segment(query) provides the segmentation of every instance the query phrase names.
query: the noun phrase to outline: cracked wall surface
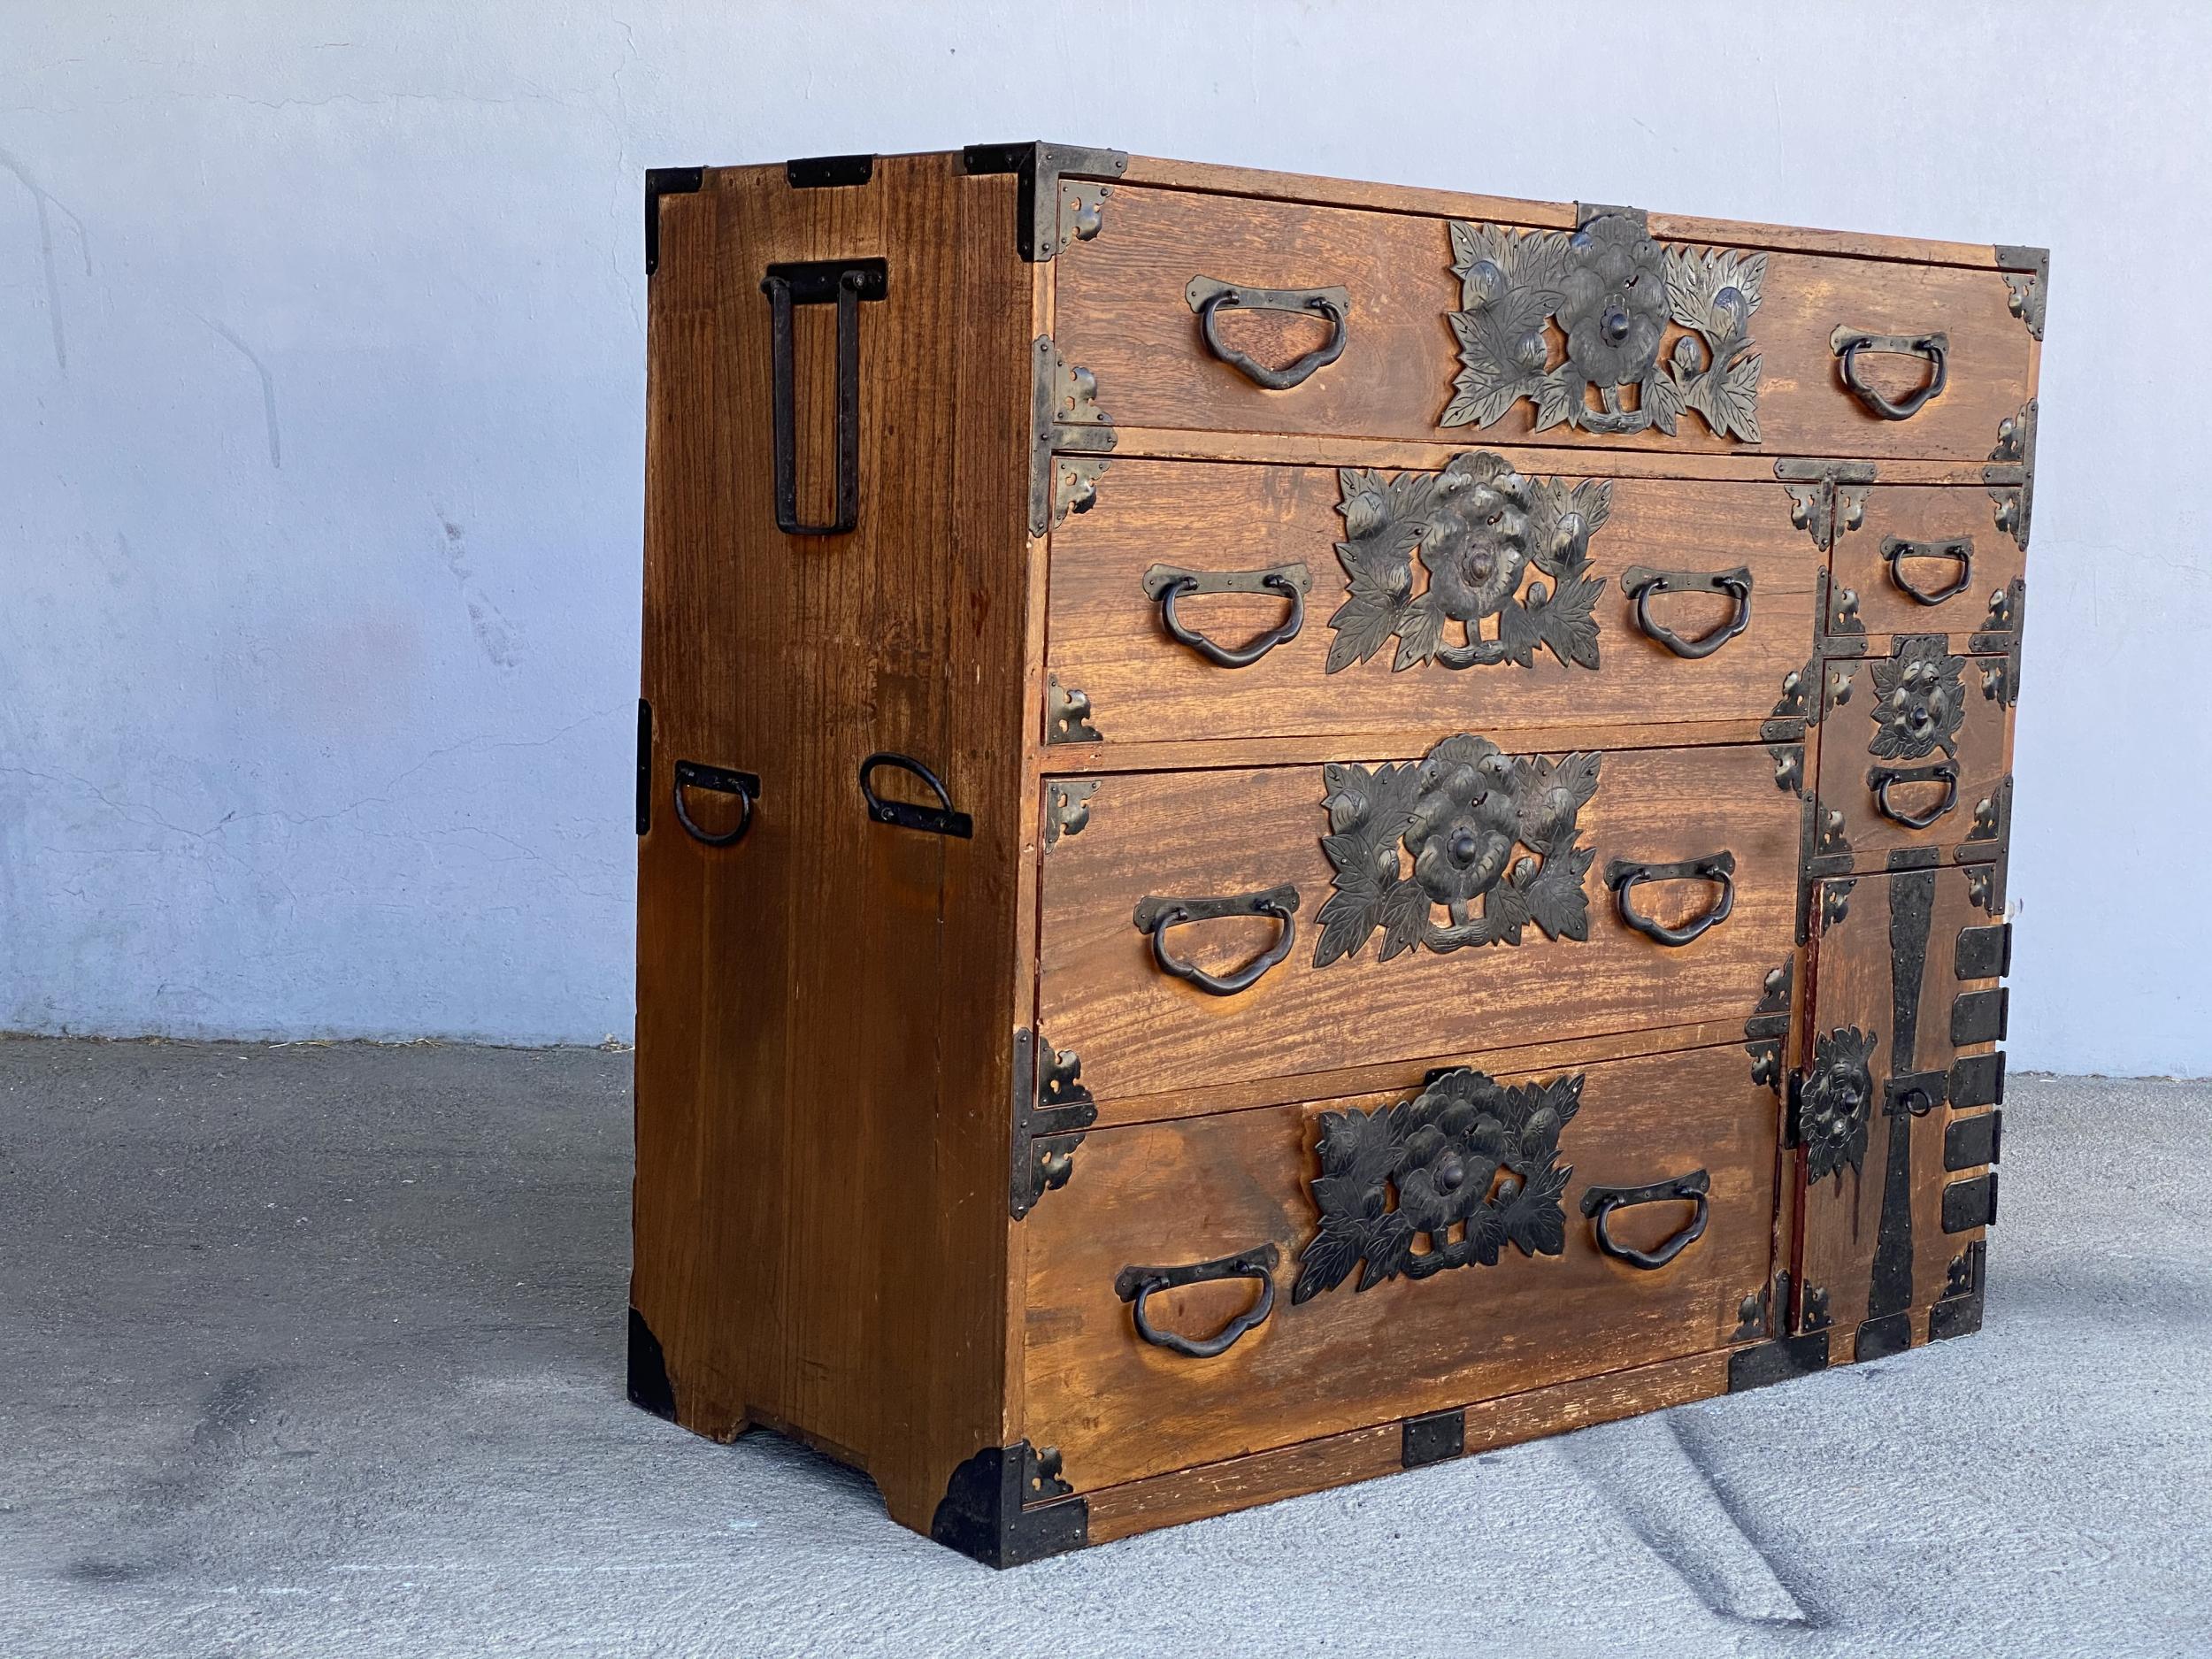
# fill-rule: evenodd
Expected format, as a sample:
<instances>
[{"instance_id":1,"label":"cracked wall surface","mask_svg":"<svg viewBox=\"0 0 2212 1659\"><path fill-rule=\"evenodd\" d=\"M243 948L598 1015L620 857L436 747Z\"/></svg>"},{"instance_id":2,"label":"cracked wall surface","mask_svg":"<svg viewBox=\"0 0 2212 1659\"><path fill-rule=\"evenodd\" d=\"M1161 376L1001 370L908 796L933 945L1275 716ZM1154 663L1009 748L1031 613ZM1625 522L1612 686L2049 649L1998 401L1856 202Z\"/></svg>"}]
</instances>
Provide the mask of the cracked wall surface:
<instances>
[{"instance_id":1,"label":"cracked wall surface","mask_svg":"<svg viewBox=\"0 0 2212 1659\"><path fill-rule=\"evenodd\" d=\"M184 4L155 9L9 7L0 58L0 1031L590 1042L630 1032L634 844L629 832L641 507L644 288L639 205L644 168L1043 137L1303 172L2053 249L2011 894L2020 908L2012 1015L2017 1066L2212 1073L2200 940L2212 933L2212 899L2192 875L2206 802L2212 573L2186 333L2208 233L2185 203L2212 161L2212 127L2194 119L2212 17L2193 7L2137 8L2093 31L2064 4L1760 9L1710 2L1470 23L1458 6L1223 4L1198 35L1184 6L753 4ZM1867 67L1867 42L1912 42L1909 58Z\"/></svg>"}]
</instances>

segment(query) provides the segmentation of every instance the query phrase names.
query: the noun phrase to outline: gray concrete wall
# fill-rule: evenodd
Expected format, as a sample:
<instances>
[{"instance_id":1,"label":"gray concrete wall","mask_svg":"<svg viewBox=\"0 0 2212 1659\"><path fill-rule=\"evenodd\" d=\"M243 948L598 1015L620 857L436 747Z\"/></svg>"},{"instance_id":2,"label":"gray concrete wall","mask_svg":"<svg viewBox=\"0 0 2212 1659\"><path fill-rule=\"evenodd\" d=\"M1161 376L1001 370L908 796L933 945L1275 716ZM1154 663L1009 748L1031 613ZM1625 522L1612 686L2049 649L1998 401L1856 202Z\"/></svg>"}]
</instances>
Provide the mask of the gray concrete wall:
<instances>
[{"instance_id":1,"label":"gray concrete wall","mask_svg":"<svg viewBox=\"0 0 2212 1659\"><path fill-rule=\"evenodd\" d=\"M2019 1064L2072 1070L2212 1073L2201 949L2212 923L2196 827L2207 821L2208 565L2202 380L2212 13L2192 4L1603 5L846 4L185 3L99 8L0 0L0 1029L165 1034L450 1036L526 1043L595 1040L630 1029L632 848L628 827L642 448L642 168L1043 136L1284 169L2054 249L2013 888L2020 907L2013 1048Z\"/></svg>"}]
</instances>

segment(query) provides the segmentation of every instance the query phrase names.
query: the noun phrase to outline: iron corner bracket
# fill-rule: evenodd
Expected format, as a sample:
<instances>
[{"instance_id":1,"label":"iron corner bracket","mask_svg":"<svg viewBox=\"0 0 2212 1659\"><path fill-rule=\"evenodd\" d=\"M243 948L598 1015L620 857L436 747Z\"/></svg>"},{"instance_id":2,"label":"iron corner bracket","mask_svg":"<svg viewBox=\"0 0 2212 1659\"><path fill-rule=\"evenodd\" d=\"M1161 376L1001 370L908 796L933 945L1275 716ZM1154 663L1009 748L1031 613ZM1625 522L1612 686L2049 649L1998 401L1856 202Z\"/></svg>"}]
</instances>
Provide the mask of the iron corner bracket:
<instances>
[{"instance_id":1,"label":"iron corner bracket","mask_svg":"<svg viewBox=\"0 0 2212 1659\"><path fill-rule=\"evenodd\" d=\"M672 1422L677 1420L676 1401L662 1345L640 1311L633 1304L628 1310L627 1396L635 1406Z\"/></svg>"},{"instance_id":2,"label":"iron corner bracket","mask_svg":"<svg viewBox=\"0 0 2212 1659\"><path fill-rule=\"evenodd\" d=\"M932 1520L931 1538L993 1569L1005 1569L1087 1546L1087 1501L1072 1494L1072 1486L1060 1476L1060 1456L1056 1448L1034 1448L1025 1438L1007 1448L986 1446L955 1469Z\"/></svg>"},{"instance_id":3,"label":"iron corner bracket","mask_svg":"<svg viewBox=\"0 0 2212 1659\"><path fill-rule=\"evenodd\" d=\"M2008 310L2022 320L2033 338L2041 341L2048 283L2049 255L2047 249L2026 246L1996 245L1993 250L1999 271L2008 288Z\"/></svg>"},{"instance_id":4,"label":"iron corner bracket","mask_svg":"<svg viewBox=\"0 0 2212 1659\"><path fill-rule=\"evenodd\" d=\"M1130 157L1123 151L1033 142L1026 143L966 146L963 151L964 170L971 175L1015 173L1020 181L1016 232L1018 256L1027 264L1052 261L1063 244L1059 185L1064 177L1112 181L1121 179ZM1087 231L1079 227L1072 232L1079 239L1095 234L1096 219L1093 217Z\"/></svg>"},{"instance_id":5,"label":"iron corner bracket","mask_svg":"<svg viewBox=\"0 0 2212 1659\"><path fill-rule=\"evenodd\" d=\"M1093 1094L1079 1083L1081 1059L1074 1051L1057 1051L1040 1041L1029 1026L1014 1031L1010 1187L1010 1217L1021 1221L1046 1192L1064 1187L1071 1178L1072 1156L1098 1116Z\"/></svg>"},{"instance_id":6,"label":"iron corner bracket","mask_svg":"<svg viewBox=\"0 0 2212 1659\"><path fill-rule=\"evenodd\" d=\"M1803 1335L1757 1343L1736 1349L1730 1355L1727 1391L1733 1394L1824 1371L1830 1363L1830 1333L1824 1329Z\"/></svg>"},{"instance_id":7,"label":"iron corner bracket","mask_svg":"<svg viewBox=\"0 0 2212 1659\"><path fill-rule=\"evenodd\" d=\"M648 168L645 176L644 204L644 238L645 270L649 278L657 270L659 248L659 198L664 195L697 193L703 188L704 167Z\"/></svg>"},{"instance_id":8,"label":"iron corner bracket","mask_svg":"<svg viewBox=\"0 0 2212 1659\"><path fill-rule=\"evenodd\" d=\"M1409 1469L1459 1457L1464 1451L1465 1409L1460 1408L1408 1417L1402 1422L1402 1466Z\"/></svg>"}]
</instances>

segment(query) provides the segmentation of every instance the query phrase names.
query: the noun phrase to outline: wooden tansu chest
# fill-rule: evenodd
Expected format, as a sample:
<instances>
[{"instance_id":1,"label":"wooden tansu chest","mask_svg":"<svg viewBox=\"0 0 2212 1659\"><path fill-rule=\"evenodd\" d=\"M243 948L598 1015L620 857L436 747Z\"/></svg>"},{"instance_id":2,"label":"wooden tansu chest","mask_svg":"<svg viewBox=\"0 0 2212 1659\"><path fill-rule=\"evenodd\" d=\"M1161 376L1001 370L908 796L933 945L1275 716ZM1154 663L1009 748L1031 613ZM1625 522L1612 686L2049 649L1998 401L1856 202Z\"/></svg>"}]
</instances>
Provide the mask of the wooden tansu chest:
<instances>
[{"instance_id":1,"label":"wooden tansu chest","mask_svg":"<svg viewBox=\"0 0 2212 1659\"><path fill-rule=\"evenodd\" d=\"M995 1565L1878 1356L1978 1328L2004 1072L2007 853L2047 257L2039 250L1895 240L1309 179L1033 144L652 173L645 209L650 289L631 1394L717 1440L765 1425L865 1470L898 1521Z\"/></svg>"}]
</instances>

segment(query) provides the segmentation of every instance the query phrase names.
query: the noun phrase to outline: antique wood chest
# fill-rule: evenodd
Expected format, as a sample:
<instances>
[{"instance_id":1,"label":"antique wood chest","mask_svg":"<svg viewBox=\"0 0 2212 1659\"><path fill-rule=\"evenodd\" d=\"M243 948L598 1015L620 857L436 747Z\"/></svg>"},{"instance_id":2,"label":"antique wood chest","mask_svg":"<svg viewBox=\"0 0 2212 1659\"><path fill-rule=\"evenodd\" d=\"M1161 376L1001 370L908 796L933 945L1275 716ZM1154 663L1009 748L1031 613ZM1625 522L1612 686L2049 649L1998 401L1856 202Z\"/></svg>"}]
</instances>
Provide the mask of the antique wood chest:
<instances>
[{"instance_id":1,"label":"antique wood chest","mask_svg":"<svg viewBox=\"0 0 2212 1659\"><path fill-rule=\"evenodd\" d=\"M648 479L636 826L641 839L632 1398L717 1440L764 1425L865 1470L896 1519L994 1566L1973 1332L1995 1198L2009 938L2005 889L2047 260L2040 250L1897 240L1308 179L1026 143L650 174Z\"/></svg>"}]
</instances>

